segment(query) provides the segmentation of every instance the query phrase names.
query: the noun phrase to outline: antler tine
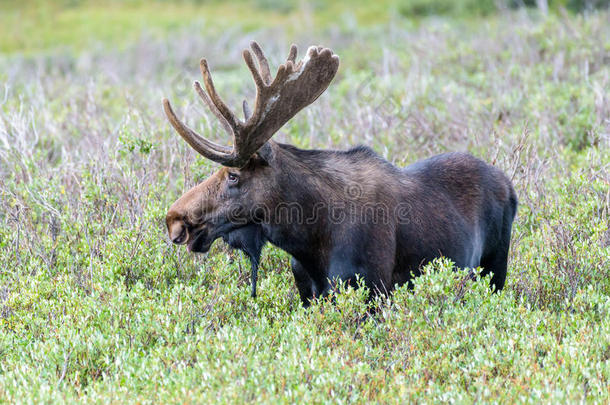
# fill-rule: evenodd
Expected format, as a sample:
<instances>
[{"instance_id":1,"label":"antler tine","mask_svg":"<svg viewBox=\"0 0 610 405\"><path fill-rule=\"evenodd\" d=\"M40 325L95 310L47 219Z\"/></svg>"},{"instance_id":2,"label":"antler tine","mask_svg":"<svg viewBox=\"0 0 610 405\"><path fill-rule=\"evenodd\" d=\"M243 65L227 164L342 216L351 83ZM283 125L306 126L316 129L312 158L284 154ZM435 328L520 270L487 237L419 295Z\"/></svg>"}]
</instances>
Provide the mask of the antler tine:
<instances>
[{"instance_id":1,"label":"antler tine","mask_svg":"<svg viewBox=\"0 0 610 405\"><path fill-rule=\"evenodd\" d=\"M266 87L266 86L260 73L255 64L251 54L249 50L243 50L243 57L248 67L251 72L253 79L257 88L257 94L262 89Z\"/></svg>"},{"instance_id":2,"label":"antler tine","mask_svg":"<svg viewBox=\"0 0 610 405\"><path fill-rule=\"evenodd\" d=\"M248 101L244 99L242 104L244 116L244 119L247 121L250 117L252 114L252 113L249 106L247 102Z\"/></svg>"},{"instance_id":3,"label":"antler tine","mask_svg":"<svg viewBox=\"0 0 610 405\"><path fill-rule=\"evenodd\" d=\"M241 126L239 121L230 110L216 92L206 60L203 57L200 61L200 68L203 78L205 87L210 98L218 111L223 117L231 128L234 134L236 134Z\"/></svg>"},{"instance_id":4,"label":"antler tine","mask_svg":"<svg viewBox=\"0 0 610 405\"><path fill-rule=\"evenodd\" d=\"M297 52L297 46L294 44L292 44L290 48L289 54L287 58L287 61L291 61L294 64L296 60Z\"/></svg>"},{"instance_id":5,"label":"antler tine","mask_svg":"<svg viewBox=\"0 0 610 405\"><path fill-rule=\"evenodd\" d=\"M230 126L227 121L224 117L218 110L209 97L203 89L198 81L195 81L193 86L200 97L210 110L216 117L220 122L225 131L230 135L234 135L233 130ZM230 149L222 146L220 148ZM225 152L227 150L222 150Z\"/></svg>"},{"instance_id":6,"label":"antler tine","mask_svg":"<svg viewBox=\"0 0 610 405\"><path fill-rule=\"evenodd\" d=\"M196 151L208 159L221 163L221 164L229 158L232 151L231 149L211 142L202 137L182 122L175 114L168 99L164 97L163 102L163 106L167 117L174 128L185 141Z\"/></svg>"},{"instance_id":7,"label":"antler tine","mask_svg":"<svg viewBox=\"0 0 610 405\"><path fill-rule=\"evenodd\" d=\"M269 66L268 61L265 56L261 48L257 42L252 41L250 45L258 61L260 72L263 80L266 85L269 85L271 82L271 75Z\"/></svg>"}]
</instances>

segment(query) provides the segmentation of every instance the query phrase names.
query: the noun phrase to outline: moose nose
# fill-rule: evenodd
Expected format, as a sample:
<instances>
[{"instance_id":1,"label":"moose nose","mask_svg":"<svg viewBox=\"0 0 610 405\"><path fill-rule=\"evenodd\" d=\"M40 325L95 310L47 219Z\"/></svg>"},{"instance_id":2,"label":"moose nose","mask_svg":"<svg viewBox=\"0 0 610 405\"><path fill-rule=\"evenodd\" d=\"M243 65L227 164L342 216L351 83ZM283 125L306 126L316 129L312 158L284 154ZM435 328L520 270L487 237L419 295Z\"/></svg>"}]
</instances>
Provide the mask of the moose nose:
<instances>
[{"instance_id":1,"label":"moose nose","mask_svg":"<svg viewBox=\"0 0 610 405\"><path fill-rule=\"evenodd\" d=\"M175 244L181 244L185 242L187 237L187 227L185 223L181 221L175 221L170 227L169 234L171 241Z\"/></svg>"}]
</instances>

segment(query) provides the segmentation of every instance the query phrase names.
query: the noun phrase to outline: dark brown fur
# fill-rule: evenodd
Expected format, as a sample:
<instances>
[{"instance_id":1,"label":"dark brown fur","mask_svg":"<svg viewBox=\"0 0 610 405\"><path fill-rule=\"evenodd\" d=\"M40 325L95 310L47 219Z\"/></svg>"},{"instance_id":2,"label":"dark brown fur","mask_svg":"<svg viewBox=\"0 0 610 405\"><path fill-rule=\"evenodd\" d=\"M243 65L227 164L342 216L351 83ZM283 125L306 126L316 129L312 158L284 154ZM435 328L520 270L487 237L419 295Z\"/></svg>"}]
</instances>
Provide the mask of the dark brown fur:
<instances>
[{"instance_id":1,"label":"dark brown fur","mask_svg":"<svg viewBox=\"0 0 610 405\"><path fill-rule=\"evenodd\" d=\"M261 237L291 254L294 277L304 305L313 297L327 294L337 278L353 284L358 274L374 292L389 292L418 274L422 265L439 256L449 257L460 267L484 267L484 273L493 272L492 284L497 290L504 286L511 228L517 205L517 198L509 180L500 170L465 153L452 153L435 156L402 169L395 167L365 146L346 151L304 150L270 141L243 169L223 168L180 198L169 210L167 220L170 238L178 243L186 243L191 251L207 251L214 240L220 237L240 248L248 247L248 235L258 232ZM259 248L248 254L258 262ZM229 178L238 178L237 184L230 183Z\"/></svg>"}]
</instances>

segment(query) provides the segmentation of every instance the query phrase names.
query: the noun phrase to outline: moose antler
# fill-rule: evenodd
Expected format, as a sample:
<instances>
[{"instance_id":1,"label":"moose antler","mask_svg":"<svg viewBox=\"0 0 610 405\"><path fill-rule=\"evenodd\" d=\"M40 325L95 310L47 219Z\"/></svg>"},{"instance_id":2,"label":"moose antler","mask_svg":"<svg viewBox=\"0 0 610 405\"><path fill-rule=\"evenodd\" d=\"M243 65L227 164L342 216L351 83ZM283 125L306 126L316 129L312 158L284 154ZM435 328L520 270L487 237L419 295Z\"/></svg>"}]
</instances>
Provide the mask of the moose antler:
<instances>
[{"instance_id":1,"label":"moose antler","mask_svg":"<svg viewBox=\"0 0 610 405\"><path fill-rule=\"evenodd\" d=\"M249 50L243 50L243 57L253 77L256 87L256 99L252 113L245 100L243 106L245 121L240 121L231 111L217 94L205 59L201 59L200 66L206 92L198 81L194 83L195 89L205 103L219 120L224 128L233 138L233 148L216 144L202 137L177 118L168 100L163 98L164 110L171 124L190 146L203 156L225 166L242 168L254 154L288 121L302 109L317 99L327 88L338 70L339 58L328 48L310 46L304 59L296 64L297 47L292 45L286 62L279 66L276 76L272 79L268 62L261 48L256 42L251 42L251 48L258 62L258 69Z\"/></svg>"}]
</instances>

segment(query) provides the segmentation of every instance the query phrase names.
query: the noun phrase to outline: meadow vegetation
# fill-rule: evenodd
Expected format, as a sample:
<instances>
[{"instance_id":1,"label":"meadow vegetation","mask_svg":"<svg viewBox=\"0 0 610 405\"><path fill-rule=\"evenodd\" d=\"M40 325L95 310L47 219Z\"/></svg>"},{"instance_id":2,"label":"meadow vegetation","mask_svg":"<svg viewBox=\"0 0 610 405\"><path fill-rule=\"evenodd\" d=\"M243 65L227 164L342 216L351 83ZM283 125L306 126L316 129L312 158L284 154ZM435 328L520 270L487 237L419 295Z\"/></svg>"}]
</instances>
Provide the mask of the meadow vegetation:
<instances>
[{"instance_id":1,"label":"meadow vegetation","mask_svg":"<svg viewBox=\"0 0 610 405\"><path fill-rule=\"evenodd\" d=\"M583 8L575 2L549 2L549 15L523 8L470 9L473 2L391 1L349 3L253 1L228 4L217 2L113 2L107 7L80 1L26 1L20 5L0 1L0 395L0 402L287 402L441 402L610 402L610 14L600 1ZM290 43L298 43L302 53L312 42L330 47L342 58L338 76L325 94L282 129L276 139L307 148L345 148L364 143L399 166L445 151L466 150L503 169L513 180L521 203L513 231L507 285L500 294L490 294L487 281L471 282L445 258L430 264L411 290L402 286L389 298L366 303L367 290L343 289L333 303L323 299L303 310L290 272L288 254L269 246L263 252L257 299L249 297L249 263L218 240L206 257L192 255L168 242L164 220L168 207L181 193L217 168L197 155L172 130L161 111L161 97L168 96L187 121L207 137L226 144L227 138L192 90L200 56L208 57L219 92L231 106L238 106L244 96L252 100L254 87L239 54L252 39L260 41L274 66L284 59ZM438 8L445 4L459 4L460 10Z\"/></svg>"}]
</instances>

